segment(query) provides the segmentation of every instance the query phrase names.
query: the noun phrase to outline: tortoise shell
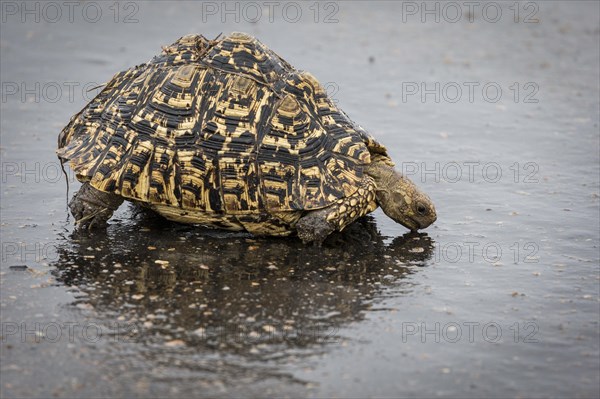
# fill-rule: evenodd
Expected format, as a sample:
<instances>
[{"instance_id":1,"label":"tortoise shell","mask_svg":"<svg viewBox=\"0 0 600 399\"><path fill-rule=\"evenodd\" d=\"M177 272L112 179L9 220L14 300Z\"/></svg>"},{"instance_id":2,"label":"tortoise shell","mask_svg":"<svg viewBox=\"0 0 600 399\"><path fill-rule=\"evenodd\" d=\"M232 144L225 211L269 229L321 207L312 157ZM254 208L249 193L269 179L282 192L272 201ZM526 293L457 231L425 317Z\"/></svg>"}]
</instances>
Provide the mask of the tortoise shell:
<instances>
[{"instance_id":1,"label":"tortoise shell","mask_svg":"<svg viewBox=\"0 0 600 399\"><path fill-rule=\"evenodd\" d=\"M96 189L139 202L196 211L235 214L308 210L323 208L354 193L363 175L363 166L371 162L371 152L386 155L386 149L336 107L323 88L311 74L297 70L253 37L238 32L217 41L208 40L199 34L182 37L149 62L116 74L98 95L70 121L60 134L58 155L64 161L69 161L79 180L89 182Z\"/></svg>"}]
</instances>

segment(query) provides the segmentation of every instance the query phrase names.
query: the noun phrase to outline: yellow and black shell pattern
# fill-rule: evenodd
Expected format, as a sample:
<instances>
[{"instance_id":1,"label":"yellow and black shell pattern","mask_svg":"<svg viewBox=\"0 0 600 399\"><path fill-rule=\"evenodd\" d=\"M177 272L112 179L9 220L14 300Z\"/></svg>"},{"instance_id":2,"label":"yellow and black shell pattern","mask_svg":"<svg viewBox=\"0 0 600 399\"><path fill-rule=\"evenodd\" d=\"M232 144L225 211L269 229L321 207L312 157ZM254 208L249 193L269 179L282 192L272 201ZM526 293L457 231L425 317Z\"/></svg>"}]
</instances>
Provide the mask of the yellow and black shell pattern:
<instances>
[{"instance_id":1,"label":"yellow and black shell pattern","mask_svg":"<svg viewBox=\"0 0 600 399\"><path fill-rule=\"evenodd\" d=\"M220 40L210 41L199 35L185 35L149 62L117 74L85 108L74 116L59 136L58 154L63 162L68 161L79 180L88 182L98 190L114 193L133 201L200 212L237 215L309 210L322 208L354 193L363 176L363 166L370 162L370 151L385 154L386 150L335 106L323 88L311 74L298 71L253 37L240 33L234 33Z\"/></svg>"}]
</instances>

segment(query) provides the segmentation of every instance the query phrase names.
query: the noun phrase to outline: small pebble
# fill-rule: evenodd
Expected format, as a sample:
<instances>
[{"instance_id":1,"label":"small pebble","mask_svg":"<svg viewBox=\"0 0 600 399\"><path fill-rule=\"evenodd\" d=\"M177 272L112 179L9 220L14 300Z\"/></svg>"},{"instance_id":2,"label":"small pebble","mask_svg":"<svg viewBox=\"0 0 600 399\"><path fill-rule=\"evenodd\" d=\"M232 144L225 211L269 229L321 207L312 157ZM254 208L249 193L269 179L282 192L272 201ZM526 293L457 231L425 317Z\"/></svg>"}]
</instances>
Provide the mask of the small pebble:
<instances>
[{"instance_id":1,"label":"small pebble","mask_svg":"<svg viewBox=\"0 0 600 399\"><path fill-rule=\"evenodd\" d=\"M173 340L172 340L165 343L165 346L170 347L175 347L184 346L185 344L185 342L181 340L177 339Z\"/></svg>"},{"instance_id":2,"label":"small pebble","mask_svg":"<svg viewBox=\"0 0 600 399\"><path fill-rule=\"evenodd\" d=\"M262 328L265 332L270 333L271 333L275 332L276 328L270 325L264 325Z\"/></svg>"}]
</instances>

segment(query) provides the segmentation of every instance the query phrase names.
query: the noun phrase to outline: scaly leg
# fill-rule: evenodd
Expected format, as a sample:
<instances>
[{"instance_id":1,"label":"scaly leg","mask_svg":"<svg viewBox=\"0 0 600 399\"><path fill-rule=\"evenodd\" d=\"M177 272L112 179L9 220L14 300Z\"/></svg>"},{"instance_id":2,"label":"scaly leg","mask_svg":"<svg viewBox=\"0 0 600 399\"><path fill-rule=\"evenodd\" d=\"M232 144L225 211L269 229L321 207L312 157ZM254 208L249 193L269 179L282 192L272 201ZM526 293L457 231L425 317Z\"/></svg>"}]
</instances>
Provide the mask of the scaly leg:
<instances>
[{"instance_id":1,"label":"scaly leg","mask_svg":"<svg viewBox=\"0 0 600 399\"><path fill-rule=\"evenodd\" d=\"M103 192L94 188L88 183L84 183L79 190L73 197L68 206L76 220L76 224L82 227L94 228L104 226L110 218L115 210L121 205L124 200L123 198L115 194Z\"/></svg>"},{"instance_id":2,"label":"scaly leg","mask_svg":"<svg viewBox=\"0 0 600 399\"><path fill-rule=\"evenodd\" d=\"M296 225L297 234L305 244L311 242L320 245L329 234L336 230L340 231L360 217L373 211L378 207L375 201L376 195L376 186L374 181L370 176L365 176L358 189L354 194L348 197L340 199L334 204L326 208L309 212L298 221Z\"/></svg>"}]
</instances>

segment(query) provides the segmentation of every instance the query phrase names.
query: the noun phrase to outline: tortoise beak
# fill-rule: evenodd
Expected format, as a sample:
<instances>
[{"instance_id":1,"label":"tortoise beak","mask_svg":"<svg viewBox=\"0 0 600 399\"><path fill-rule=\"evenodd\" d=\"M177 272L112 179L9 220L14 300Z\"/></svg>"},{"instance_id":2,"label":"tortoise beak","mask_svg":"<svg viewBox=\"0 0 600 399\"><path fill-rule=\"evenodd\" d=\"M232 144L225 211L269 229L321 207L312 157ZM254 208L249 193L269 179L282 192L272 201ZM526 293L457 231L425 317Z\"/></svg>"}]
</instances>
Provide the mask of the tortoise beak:
<instances>
[{"instance_id":1,"label":"tortoise beak","mask_svg":"<svg viewBox=\"0 0 600 399\"><path fill-rule=\"evenodd\" d=\"M398 221L399 223L413 232L417 232L419 230L418 229L422 228L417 222L411 219L404 219L406 220Z\"/></svg>"}]
</instances>

